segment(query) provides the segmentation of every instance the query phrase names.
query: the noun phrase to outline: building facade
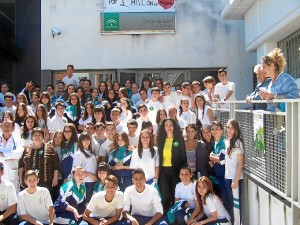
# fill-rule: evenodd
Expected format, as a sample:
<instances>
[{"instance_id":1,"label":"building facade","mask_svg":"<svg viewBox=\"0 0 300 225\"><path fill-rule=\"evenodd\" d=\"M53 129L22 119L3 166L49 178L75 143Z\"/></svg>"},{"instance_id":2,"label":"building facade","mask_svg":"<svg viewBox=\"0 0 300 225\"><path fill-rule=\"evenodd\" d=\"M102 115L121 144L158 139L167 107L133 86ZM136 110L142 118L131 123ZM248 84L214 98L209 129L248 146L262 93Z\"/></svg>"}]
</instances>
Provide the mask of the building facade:
<instances>
[{"instance_id":1,"label":"building facade","mask_svg":"<svg viewBox=\"0 0 300 225\"><path fill-rule=\"evenodd\" d=\"M256 62L256 53L246 52L243 20L221 20L221 0L192 1L188 0L176 0L176 25L175 32L159 34L146 33L136 34L124 33L120 35L114 34L101 34L100 13L104 12L105 0L91 0L87 1L75 0L58 1L52 0L41 2L41 79L43 84L49 83L62 78L68 64L73 64L77 75L90 78L95 86L99 80L119 80L122 84L127 78L140 83L144 75L154 78L161 77L175 85L186 80L202 79L208 75L217 76L217 70L221 67L227 67L230 80L237 83L237 94L242 100L252 89L253 74L252 69ZM54 27L62 34L53 36L51 32Z\"/></svg>"}]
</instances>

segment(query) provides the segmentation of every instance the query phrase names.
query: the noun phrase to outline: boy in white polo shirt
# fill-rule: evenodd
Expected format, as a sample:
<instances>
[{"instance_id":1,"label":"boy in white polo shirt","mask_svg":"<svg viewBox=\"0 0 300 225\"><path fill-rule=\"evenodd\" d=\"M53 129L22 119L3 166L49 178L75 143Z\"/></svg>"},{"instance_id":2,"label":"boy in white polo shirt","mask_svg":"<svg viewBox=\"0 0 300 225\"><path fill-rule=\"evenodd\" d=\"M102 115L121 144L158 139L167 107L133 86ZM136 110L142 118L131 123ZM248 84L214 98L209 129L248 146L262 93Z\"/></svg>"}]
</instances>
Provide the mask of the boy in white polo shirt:
<instances>
[{"instance_id":1,"label":"boy in white polo shirt","mask_svg":"<svg viewBox=\"0 0 300 225\"><path fill-rule=\"evenodd\" d=\"M23 221L26 221L25 225L30 224L42 225L49 224L53 224L54 212L53 205L50 194L48 189L41 187L37 186L39 180L38 176L35 171L30 170L25 173L25 182L28 187L22 191L18 195L18 214Z\"/></svg>"},{"instance_id":2,"label":"boy in white polo shirt","mask_svg":"<svg viewBox=\"0 0 300 225\"><path fill-rule=\"evenodd\" d=\"M95 194L91 199L83 215L84 220L92 224L98 224L101 222L103 222L99 224L105 224L119 225L123 224L119 220L123 208L124 200L124 196L121 191L117 191L118 187L118 180L114 175L109 175L105 181L105 191L101 191Z\"/></svg>"},{"instance_id":3,"label":"boy in white polo shirt","mask_svg":"<svg viewBox=\"0 0 300 225\"><path fill-rule=\"evenodd\" d=\"M0 162L0 224L7 225L13 225L17 224L18 220L16 216L17 202L17 197L15 188L13 184L9 181L3 180L2 177L4 173L4 168L3 163Z\"/></svg>"},{"instance_id":4,"label":"boy in white polo shirt","mask_svg":"<svg viewBox=\"0 0 300 225\"><path fill-rule=\"evenodd\" d=\"M125 189L124 196L123 218L127 220L122 224L126 225L135 224L146 224L163 225L167 225L166 221L162 220L163 210L160 197L156 189L152 186L146 184L146 180L144 170L139 168L133 170L132 175L132 180L134 184ZM131 212L129 211L131 207Z\"/></svg>"}]
</instances>

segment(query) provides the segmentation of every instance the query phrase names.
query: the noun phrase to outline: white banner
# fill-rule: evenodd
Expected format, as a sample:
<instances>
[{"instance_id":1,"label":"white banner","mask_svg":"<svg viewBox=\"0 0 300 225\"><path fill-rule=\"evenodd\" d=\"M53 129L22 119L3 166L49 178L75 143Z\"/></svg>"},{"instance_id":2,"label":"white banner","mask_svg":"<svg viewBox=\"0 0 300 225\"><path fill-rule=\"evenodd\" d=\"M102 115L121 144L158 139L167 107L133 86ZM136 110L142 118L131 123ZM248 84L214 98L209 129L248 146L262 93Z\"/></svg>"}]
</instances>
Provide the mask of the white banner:
<instances>
[{"instance_id":1,"label":"white banner","mask_svg":"<svg viewBox=\"0 0 300 225\"><path fill-rule=\"evenodd\" d=\"M262 154L266 153L265 152L264 132L263 114L264 111L262 110L255 110L254 112L253 110L253 115L254 133L254 146L257 151Z\"/></svg>"},{"instance_id":2,"label":"white banner","mask_svg":"<svg viewBox=\"0 0 300 225\"><path fill-rule=\"evenodd\" d=\"M175 0L104 0L104 12L175 12Z\"/></svg>"}]
</instances>

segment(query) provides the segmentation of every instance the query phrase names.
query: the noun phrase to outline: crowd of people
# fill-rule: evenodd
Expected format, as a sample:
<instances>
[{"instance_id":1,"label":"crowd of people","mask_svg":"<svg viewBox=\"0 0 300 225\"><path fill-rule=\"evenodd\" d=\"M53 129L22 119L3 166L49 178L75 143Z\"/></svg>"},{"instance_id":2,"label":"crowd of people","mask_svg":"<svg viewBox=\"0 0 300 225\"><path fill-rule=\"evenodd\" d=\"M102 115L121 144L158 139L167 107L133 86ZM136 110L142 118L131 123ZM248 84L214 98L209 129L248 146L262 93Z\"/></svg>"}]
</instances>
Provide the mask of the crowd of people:
<instances>
[{"instance_id":1,"label":"crowd of people","mask_svg":"<svg viewBox=\"0 0 300 225\"><path fill-rule=\"evenodd\" d=\"M0 102L1 106L0 167L0 224L114 224L119 225L124 224L142 225L147 224L240 224L242 212L242 194L244 142L238 120L230 119L224 128L222 124L214 119L212 108L218 102L222 108L229 108L227 101L235 99L235 83L228 81L227 71L223 68L218 71L219 84L212 76L205 77L202 81L206 89L201 91L201 81L185 81L173 91L170 83L159 78L155 80L155 88L148 77L143 78L141 86L128 80L122 86L118 81L110 82L101 81L97 87L92 87L90 79L77 79L72 65L67 65L67 76L54 87L50 83L45 90L32 82L27 82L25 88L16 95L10 93L6 83L1 84ZM282 73L286 61L278 48L262 58L262 64L255 67L259 83L255 90L246 99L248 103L256 99L299 98L298 88L290 74ZM284 104L255 104L256 109L277 110L285 111Z\"/></svg>"}]
</instances>

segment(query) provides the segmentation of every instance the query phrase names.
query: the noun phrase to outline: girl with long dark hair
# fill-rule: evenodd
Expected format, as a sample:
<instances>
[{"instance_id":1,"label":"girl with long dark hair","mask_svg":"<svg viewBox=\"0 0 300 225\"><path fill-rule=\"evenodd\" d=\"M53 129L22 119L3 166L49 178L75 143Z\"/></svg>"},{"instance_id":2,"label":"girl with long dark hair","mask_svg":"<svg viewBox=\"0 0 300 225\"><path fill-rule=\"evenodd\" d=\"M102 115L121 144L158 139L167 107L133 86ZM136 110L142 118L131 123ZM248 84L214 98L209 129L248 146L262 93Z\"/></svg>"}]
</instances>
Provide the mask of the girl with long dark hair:
<instances>
[{"instance_id":1,"label":"girl with long dark hair","mask_svg":"<svg viewBox=\"0 0 300 225\"><path fill-rule=\"evenodd\" d=\"M43 104L39 104L36 110L36 112L35 114L37 119L37 123L38 127L42 129L44 132L44 141L45 143L49 141L49 129L48 129L50 122L50 118L48 117L48 113L46 108Z\"/></svg>"},{"instance_id":2,"label":"girl with long dark hair","mask_svg":"<svg viewBox=\"0 0 300 225\"><path fill-rule=\"evenodd\" d=\"M127 187L131 185L132 185L131 172L132 172L129 166L130 166L132 151L128 150L129 145L129 141L127 133L123 132L116 136L116 137L114 145L117 148L111 152L109 160L109 165L111 166L112 172L118 179L119 186L120 190L124 192Z\"/></svg>"},{"instance_id":3,"label":"girl with long dark hair","mask_svg":"<svg viewBox=\"0 0 300 225\"><path fill-rule=\"evenodd\" d=\"M204 125L211 125L211 123L214 119L212 110L210 106L207 103L204 96L203 95L199 95L195 97L195 104L196 108L195 109L195 113L197 117L203 126Z\"/></svg>"},{"instance_id":4,"label":"girl with long dark hair","mask_svg":"<svg viewBox=\"0 0 300 225\"><path fill-rule=\"evenodd\" d=\"M97 180L97 159L92 149L92 144L90 136L85 132L84 132L80 134L78 141L78 150L74 155L73 165L72 168L80 166L84 168L85 174L86 176L84 180L85 181L86 193L86 198L87 202L89 202L92 196L95 183Z\"/></svg>"},{"instance_id":5,"label":"girl with long dark hair","mask_svg":"<svg viewBox=\"0 0 300 225\"><path fill-rule=\"evenodd\" d=\"M87 124L88 123L92 122L93 111L95 107L93 103L90 101L88 101L85 105L84 111L83 114L79 120L78 130L80 131L80 132L84 130L84 126L85 128Z\"/></svg>"},{"instance_id":6,"label":"girl with long dark hair","mask_svg":"<svg viewBox=\"0 0 300 225\"><path fill-rule=\"evenodd\" d=\"M64 183L70 180L71 178L71 173L73 162L74 155L78 149L77 144L78 140L77 133L75 125L71 123L67 123L64 128L63 131L63 140L61 146L61 160L60 169L62 177Z\"/></svg>"},{"instance_id":7,"label":"girl with long dark hair","mask_svg":"<svg viewBox=\"0 0 300 225\"><path fill-rule=\"evenodd\" d=\"M73 123L78 131L79 121L81 117L82 108L80 104L80 100L78 94L76 93L72 93L69 97L68 103L69 101L69 105L66 109L64 115L67 119L68 123Z\"/></svg>"},{"instance_id":8,"label":"girl with long dark hair","mask_svg":"<svg viewBox=\"0 0 300 225\"><path fill-rule=\"evenodd\" d=\"M147 130L142 130L140 133L137 149L134 149L132 155L131 163L130 164L130 168L134 169L137 168L141 168L144 170L147 184L152 184L152 183L157 181L159 177L159 157L157 152L157 148L154 146L153 135Z\"/></svg>"},{"instance_id":9,"label":"girl with long dark hair","mask_svg":"<svg viewBox=\"0 0 300 225\"><path fill-rule=\"evenodd\" d=\"M23 146L27 146L31 144L32 142L32 136L31 136L33 128L37 127L37 122L36 117L28 114L25 118L24 121L24 125L21 132L21 139Z\"/></svg>"},{"instance_id":10,"label":"girl with long dark hair","mask_svg":"<svg viewBox=\"0 0 300 225\"><path fill-rule=\"evenodd\" d=\"M244 163L244 142L239 123L236 119L230 119L227 124L227 136L228 142L226 142L225 165L225 178L224 195L224 199L228 200L228 202L223 202L226 208L230 214L232 223L237 224L241 224L242 218L241 220L242 211L241 196L242 192L243 174L242 172Z\"/></svg>"}]
</instances>

